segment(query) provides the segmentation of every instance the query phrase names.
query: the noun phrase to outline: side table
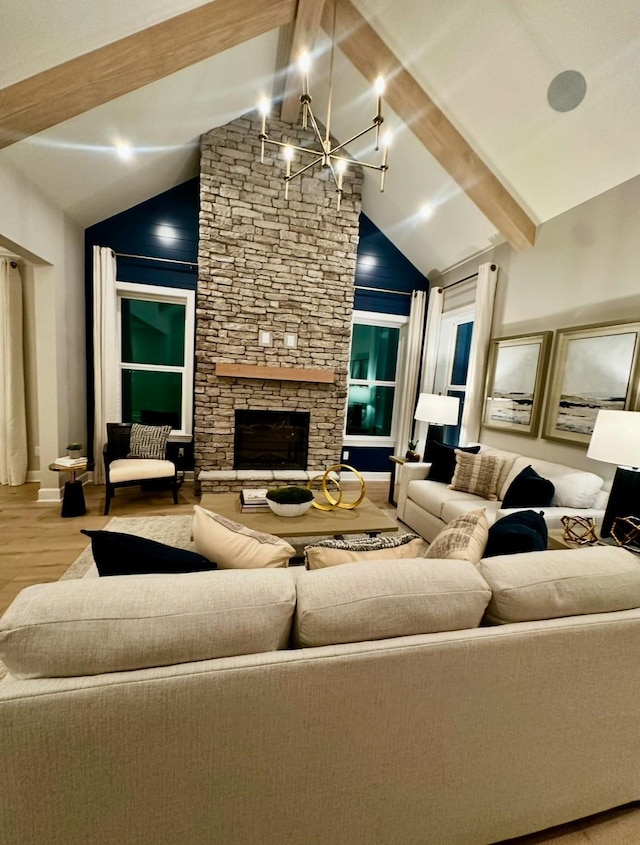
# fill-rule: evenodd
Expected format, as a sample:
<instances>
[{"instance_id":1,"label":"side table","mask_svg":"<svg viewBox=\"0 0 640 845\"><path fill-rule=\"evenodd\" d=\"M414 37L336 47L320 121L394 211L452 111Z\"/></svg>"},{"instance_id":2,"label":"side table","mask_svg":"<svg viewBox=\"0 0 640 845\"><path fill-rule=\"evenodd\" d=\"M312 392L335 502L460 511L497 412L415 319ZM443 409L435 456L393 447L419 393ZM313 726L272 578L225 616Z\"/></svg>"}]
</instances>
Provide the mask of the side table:
<instances>
[{"instance_id":1,"label":"side table","mask_svg":"<svg viewBox=\"0 0 640 845\"><path fill-rule=\"evenodd\" d=\"M71 474L71 479L65 483L62 503L61 516L65 518L80 516L86 514L86 507L83 490L82 482L76 479L76 473L84 473L87 468L87 461L82 464L77 466L69 467L54 463L49 464L49 470L57 472L65 472Z\"/></svg>"},{"instance_id":2,"label":"side table","mask_svg":"<svg viewBox=\"0 0 640 845\"><path fill-rule=\"evenodd\" d=\"M395 497L396 471L399 464L401 466L408 462L408 458L397 455L390 455L389 459L391 463L391 467L390 482L388 496L388 501L394 508L397 504Z\"/></svg>"}]
</instances>

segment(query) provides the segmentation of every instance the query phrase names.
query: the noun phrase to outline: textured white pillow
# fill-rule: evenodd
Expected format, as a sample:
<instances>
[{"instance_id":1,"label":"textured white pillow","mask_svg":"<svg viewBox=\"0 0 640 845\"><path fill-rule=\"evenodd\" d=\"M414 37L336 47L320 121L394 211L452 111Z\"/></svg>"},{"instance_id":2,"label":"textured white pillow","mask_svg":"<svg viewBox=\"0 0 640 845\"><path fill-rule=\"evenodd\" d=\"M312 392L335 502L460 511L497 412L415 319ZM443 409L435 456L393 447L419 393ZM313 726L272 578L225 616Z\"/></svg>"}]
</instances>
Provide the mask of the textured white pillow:
<instances>
[{"instance_id":1,"label":"textured white pillow","mask_svg":"<svg viewBox=\"0 0 640 845\"><path fill-rule=\"evenodd\" d=\"M270 567L284 567L288 565L288 560L295 555L295 549L286 541L273 535L252 530L220 515L194 504L193 534L195 550L217 564L219 569L248 569Z\"/></svg>"},{"instance_id":2,"label":"textured white pillow","mask_svg":"<svg viewBox=\"0 0 640 845\"><path fill-rule=\"evenodd\" d=\"M552 502L552 506L561 506L575 508L586 508L593 507L597 495L603 484L602 478L590 472L576 471L553 476L548 476L555 488L555 493Z\"/></svg>"}]
</instances>

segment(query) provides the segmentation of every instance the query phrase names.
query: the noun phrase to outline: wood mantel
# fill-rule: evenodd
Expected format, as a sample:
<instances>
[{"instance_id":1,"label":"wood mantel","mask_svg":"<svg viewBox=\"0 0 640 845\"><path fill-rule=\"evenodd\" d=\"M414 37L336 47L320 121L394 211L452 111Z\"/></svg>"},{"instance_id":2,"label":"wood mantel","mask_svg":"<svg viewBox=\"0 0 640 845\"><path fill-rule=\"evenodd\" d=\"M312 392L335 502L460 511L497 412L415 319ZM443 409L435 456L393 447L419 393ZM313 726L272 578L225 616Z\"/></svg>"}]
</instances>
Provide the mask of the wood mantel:
<instances>
[{"instance_id":1,"label":"wood mantel","mask_svg":"<svg viewBox=\"0 0 640 845\"><path fill-rule=\"evenodd\" d=\"M335 384L335 372L331 370L304 368L283 367L275 365L257 365L216 362L215 371L217 376L287 381L294 381Z\"/></svg>"}]
</instances>

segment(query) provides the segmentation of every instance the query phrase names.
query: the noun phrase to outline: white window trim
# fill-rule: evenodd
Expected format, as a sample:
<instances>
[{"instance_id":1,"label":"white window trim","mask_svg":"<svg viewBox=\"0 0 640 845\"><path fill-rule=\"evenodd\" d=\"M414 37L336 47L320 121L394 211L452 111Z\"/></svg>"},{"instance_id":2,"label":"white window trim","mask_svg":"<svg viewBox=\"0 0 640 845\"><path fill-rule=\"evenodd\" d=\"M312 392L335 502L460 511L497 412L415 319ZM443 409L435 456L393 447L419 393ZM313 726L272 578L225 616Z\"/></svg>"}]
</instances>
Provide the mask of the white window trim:
<instances>
[{"instance_id":1,"label":"white window trim","mask_svg":"<svg viewBox=\"0 0 640 845\"><path fill-rule=\"evenodd\" d=\"M397 376L404 364L406 344L406 328L409 322L409 316L382 314L383 313L354 310L352 316L352 325L351 338L353 338L353 324L395 328L400 328L396 368L396 380L391 382L375 381L375 385L395 387L391 431L389 436L346 435L348 400L348 387L353 383L371 384L371 380L366 380L351 379L348 372L347 379L347 402L345 408L345 415L343 437L343 446L356 447L395 447L397 436L397 410L399 406L401 386ZM352 352L350 347L349 352L349 363Z\"/></svg>"},{"instance_id":2,"label":"white window trim","mask_svg":"<svg viewBox=\"0 0 640 845\"><path fill-rule=\"evenodd\" d=\"M475 307L464 306L441 314L440 333L434 384L434 392L446 395L450 389L466 393L466 385L455 385L449 381L452 374L453 368L457 330L459 325L474 321L475 313Z\"/></svg>"},{"instance_id":3,"label":"white window trim","mask_svg":"<svg viewBox=\"0 0 640 845\"><path fill-rule=\"evenodd\" d=\"M116 370L118 381L117 389L118 405L118 417L122 422L122 378L121 374L123 366L121 358L122 341L121 330L122 321L121 308L122 299L131 299L180 304L185 306L184 366L133 365L133 369L150 371L179 372L183 373L183 384L181 410L182 428L171 432L171 439L177 440L192 436L193 426L194 353L195 327L195 291L152 285L147 285L129 282L116 281L117 309L117 330L116 347L117 365Z\"/></svg>"}]
</instances>

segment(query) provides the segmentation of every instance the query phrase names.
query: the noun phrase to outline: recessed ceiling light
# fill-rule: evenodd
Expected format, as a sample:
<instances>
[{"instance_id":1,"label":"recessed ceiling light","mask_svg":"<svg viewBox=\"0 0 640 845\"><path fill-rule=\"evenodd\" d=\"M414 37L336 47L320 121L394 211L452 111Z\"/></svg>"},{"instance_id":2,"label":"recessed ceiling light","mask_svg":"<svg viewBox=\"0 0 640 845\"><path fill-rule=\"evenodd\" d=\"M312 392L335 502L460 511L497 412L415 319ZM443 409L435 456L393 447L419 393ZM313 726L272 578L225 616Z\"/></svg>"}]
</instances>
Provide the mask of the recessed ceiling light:
<instances>
[{"instance_id":1,"label":"recessed ceiling light","mask_svg":"<svg viewBox=\"0 0 640 845\"><path fill-rule=\"evenodd\" d=\"M420 214L423 219L427 219L431 218L434 212L433 205L432 207L429 203L425 203L420 209Z\"/></svg>"},{"instance_id":2,"label":"recessed ceiling light","mask_svg":"<svg viewBox=\"0 0 640 845\"><path fill-rule=\"evenodd\" d=\"M566 112L575 109L583 100L586 94L587 85L585 77L579 71L568 70L560 73L554 77L549 86L547 92L547 99L551 108L559 112Z\"/></svg>"},{"instance_id":3,"label":"recessed ceiling light","mask_svg":"<svg viewBox=\"0 0 640 845\"><path fill-rule=\"evenodd\" d=\"M118 142L114 145L117 153L120 158L125 161L130 161L133 157L133 150L130 144L123 142Z\"/></svg>"}]
</instances>

